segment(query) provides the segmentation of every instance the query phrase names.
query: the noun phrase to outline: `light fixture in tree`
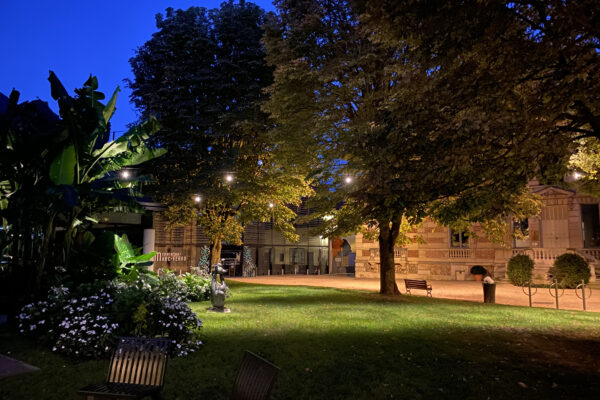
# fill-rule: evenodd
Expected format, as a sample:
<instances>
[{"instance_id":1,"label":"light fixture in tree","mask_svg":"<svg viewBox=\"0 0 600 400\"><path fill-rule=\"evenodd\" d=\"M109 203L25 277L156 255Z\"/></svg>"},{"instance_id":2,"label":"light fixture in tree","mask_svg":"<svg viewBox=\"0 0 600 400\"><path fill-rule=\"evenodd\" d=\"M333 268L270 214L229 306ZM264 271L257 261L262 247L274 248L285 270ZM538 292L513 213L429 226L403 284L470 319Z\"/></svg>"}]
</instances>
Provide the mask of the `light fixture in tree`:
<instances>
[{"instance_id":1,"label":"light fixture in tree","mask_svg":"<svg viewBox=\"0 0 600 400\"><path fill-rule=\"evenodd\" d=\"M201 201L201 196L197 195L194 195L193 199L195 203L200 203Z\"/></svg>"},{"instance_id":2,"label":"light fixture in tree","mask_svg":"<svg viewBox=\"0 0 600 400\"><path fill-rule=\"evenodd\" d=\"M578 180L582 178L583 176L583 174L579 172L574 172L573 175L574 180Z\"/></svg>"},{"instance_id":3,"label":"light fixture in tree","mask_svg":"<svg viewBox=\"0 0 600 400\"><path fill-rule=\"evenodd\" d=\"M234 179L232 174L226 174L225 177L225 181L230 183L230 182L234 181L232 180Z\"/></svg>"},{"instance_id":4,"label":"light fixture in tree","mask_svg":"<svg viewBox=\"0 0 600 400\"><path fill-rule=\"evenodd\" d=\"M269 207L272 208L274 207L274 203L270 202L272 203L269 203Z\"/></svg>"},{"instance_id":5,"label":"light fixture in tree","mask_svg":"<svg viewBox=\"0 0 600 400\"><path fill-rule=\"evenodd\" d=\"M124 179L128 179L131 175L131 174L127 169L123 169L120 173L121 178Z\"/></svg>"},{"instance_id":6,"label":"light fixture in tree","mask_svg":"<svg viewBox=\"0 0 600 400\"><path fill-rule=\"evenodd\" d=\"M353 183L352 182L353 180L351 176L347 176L344 178L344 182L347 184Z\"/></svg>"}]
</instances>

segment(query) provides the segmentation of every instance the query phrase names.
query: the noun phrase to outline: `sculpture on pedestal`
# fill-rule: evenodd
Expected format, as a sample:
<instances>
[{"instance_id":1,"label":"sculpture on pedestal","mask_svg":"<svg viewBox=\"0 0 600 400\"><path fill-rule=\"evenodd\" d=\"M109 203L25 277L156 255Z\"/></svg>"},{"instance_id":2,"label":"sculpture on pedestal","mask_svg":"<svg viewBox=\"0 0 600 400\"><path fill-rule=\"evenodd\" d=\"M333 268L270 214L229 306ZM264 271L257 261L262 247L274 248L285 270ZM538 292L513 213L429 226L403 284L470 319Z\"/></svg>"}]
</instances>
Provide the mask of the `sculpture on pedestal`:
<instances>
[{"instance_id":1,"label":"sculpture on pedestal","mask_svg":"<svg viewBox=\"0 0 600 400\"><path fill-rule=\"evenodd\" d=\"M225 282L225 270L220 263L213 266L212 274L211 289L211 302L212 306L208 311L221 312L227 313L231 311L225 307L225 301L228 288ZM220 283L218 278L220 277Z\"/></svg>"}]
</instances>

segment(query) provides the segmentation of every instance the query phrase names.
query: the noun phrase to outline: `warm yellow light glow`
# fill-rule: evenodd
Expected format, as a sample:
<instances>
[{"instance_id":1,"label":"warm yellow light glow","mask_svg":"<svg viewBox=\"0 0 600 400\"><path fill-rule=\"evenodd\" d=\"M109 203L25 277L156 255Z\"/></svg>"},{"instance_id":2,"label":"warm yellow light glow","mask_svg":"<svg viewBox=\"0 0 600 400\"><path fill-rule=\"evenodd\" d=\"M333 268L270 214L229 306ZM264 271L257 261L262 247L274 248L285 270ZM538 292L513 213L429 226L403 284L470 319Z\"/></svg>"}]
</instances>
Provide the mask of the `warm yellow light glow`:
<instances>
[{"instance_id":1,"label":"warm yellow light glow","mask_svg":"<svg viewBox=\"0 0 600 400\"><path fill-rule=\"evenodd\" d=\"M272 208L274 207L274 204L273 203L269 203L269 207Z\"/></svg>"},{"instance_id":2,"label":"warm yellow light glow","mask_svg":"<svg viewBox=\"0 0 600 400\"><path fill-rule=\"evenodd\" d=\"M225 180L228 182L232 182L233 180L233 175L229 174L228 173L225 177Z\"/></svg>"},{"instance_id":3,"label":"warm yellow light glow","mask_svg":"<svg viewBox=\"0 0 600 400\"><path fill-rule=\"evenodd\" d=\"M130 177L130 172L127 170L122 170L120 174L123 179L126 179Z\"/></svg>"},{"instance_id":4,"label":"warm yellow light glow","mask_svg":"<svg viewBox=\"0 0 600 400\"><path fill-rule=\"evenodd\" d=\"M346 184L350 184L352 181L352 177L348 176L344 178L344 180Z\"/></svg>"},{"instance_id":5,"label":"warm yellow light glow","mask_svg":"<svg viewBox=\"0 0 600 400\"><path fill-rule=\"evenodd\" d=\"M578 172L576 172L573 174L573 178L576 180L578 180L582 178L582 174Z\"/></svg>"},{"instance_id":6,"label":"warm yellow light glow","mask_svg":"<svg viewBox=\"0 0 600 400\"><path fill-rule=\"evenodd\" d=\"M194 197L194 201L197 203L199 203L201 201L201 197L199 195L195 195Z\"/></svg>"}]
</instances>

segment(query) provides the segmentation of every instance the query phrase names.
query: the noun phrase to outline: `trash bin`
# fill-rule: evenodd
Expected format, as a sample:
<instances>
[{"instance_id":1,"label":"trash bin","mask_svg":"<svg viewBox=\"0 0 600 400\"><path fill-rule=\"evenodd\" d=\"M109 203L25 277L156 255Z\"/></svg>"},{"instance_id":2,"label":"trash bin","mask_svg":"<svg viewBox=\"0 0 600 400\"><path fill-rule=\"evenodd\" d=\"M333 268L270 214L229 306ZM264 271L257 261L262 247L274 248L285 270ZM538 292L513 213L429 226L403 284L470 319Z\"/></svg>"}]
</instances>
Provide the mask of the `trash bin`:
<instances>
[{"instance_id":1,"label":"trash bin","mask_svg":"<svg viewBox=\"0 0 600 400\"><path fill-rule=\"evenodd\" d=\"M485 303L495 303L495 298L496 284L494 283L483 283L484 304Z\"/></svg>"}]
</instances>

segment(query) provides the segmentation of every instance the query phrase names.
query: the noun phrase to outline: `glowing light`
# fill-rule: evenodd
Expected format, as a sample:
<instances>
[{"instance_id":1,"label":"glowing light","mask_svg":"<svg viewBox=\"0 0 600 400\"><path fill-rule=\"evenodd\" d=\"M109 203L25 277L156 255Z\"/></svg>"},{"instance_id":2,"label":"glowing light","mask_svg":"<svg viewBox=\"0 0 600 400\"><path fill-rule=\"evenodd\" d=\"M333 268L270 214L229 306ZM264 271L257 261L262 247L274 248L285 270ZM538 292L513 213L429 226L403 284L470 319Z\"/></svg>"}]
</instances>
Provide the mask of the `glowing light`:
<instances>
[{"instance_id":1,"label":"glowing light","mask_svg":"<svg viewBox=\"0 0 600 400\"><path fill-rule=\"evenodd\" d=\"M573 175L573 177L576 181L577 180L581 179L583 175L581 173L577 172L576 171Z\"/></svg>"},{"instance_id":2,"label":"glowing light","mask_svg":"<svg viewBox=\"0 0 600 400\"><path fill-rule=\"evenodd\" d=\"M352 183L352 177L348 176L344 178L345 183L348 184Z\"/></svg>"},{"instance_id":3,"label":"glowing light","mask_svg":"<svg viewBox=\"0 0 600 400\"><path fill-rule=\"evenodd\" d=\"M130 176L130 172L127 170L122 170L120 174L123 179L128 179Z\"/></svg>"},{"instance_id":4,"label":"glowing light","mask_svg":"<svg viewBox=\"0 0 600 400\"><path fill-rule=\"evenodd\" d=\"M228 182L232 182L233 180L233 175L229 174L228 173L225 177L225 180Z\"/></svg>"},{"instance_id":5,"label":"glowing light","mask_svg":"<svg viewBox=\"0 0 600 400\"><path fill-rule=\"evenodd\" d=\"M274 203L269 203L269 207L272 208L274 207Z\"/></svg>"},{"instance_id":6,"label":"glowing light","mask_svg":"<svg viewBox=\"0 0 600 400\"><path fill-rule=\"evenodd\" d=\"M195 200L193 201L197 203L201 202L201 197L199 195L195 195L193 199Z\"/></svg>"}]
</instances>

